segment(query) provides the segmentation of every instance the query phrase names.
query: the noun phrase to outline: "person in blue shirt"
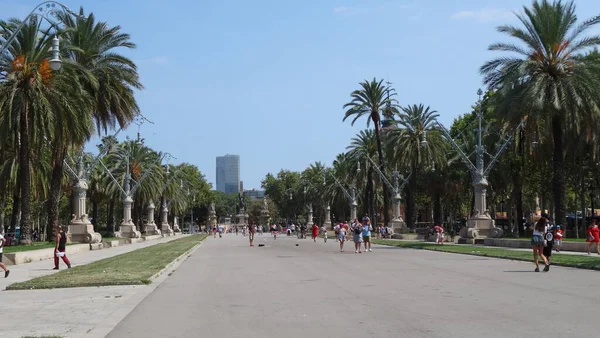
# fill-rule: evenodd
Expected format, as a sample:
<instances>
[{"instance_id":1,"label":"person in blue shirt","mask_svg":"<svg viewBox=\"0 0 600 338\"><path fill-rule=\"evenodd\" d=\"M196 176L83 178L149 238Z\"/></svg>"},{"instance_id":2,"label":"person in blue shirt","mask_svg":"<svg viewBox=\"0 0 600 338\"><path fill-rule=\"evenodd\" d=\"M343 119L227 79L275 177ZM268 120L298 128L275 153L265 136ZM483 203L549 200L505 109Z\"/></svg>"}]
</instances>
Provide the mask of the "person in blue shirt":
<instances>
[{"instance_id":1,"label":"person in blue shirt","mask_svg":"<svg viewBox=\"0 0 600 338\"><path fill-rule=\"evenodd\" d=\"M371 247L371 231L373 231L373 228L370 222L370 221L369 217L364 217L363 220L363 229L362 234L364 246L364 251L367 252L372 252Z\"/></svg>"}]
</instances>

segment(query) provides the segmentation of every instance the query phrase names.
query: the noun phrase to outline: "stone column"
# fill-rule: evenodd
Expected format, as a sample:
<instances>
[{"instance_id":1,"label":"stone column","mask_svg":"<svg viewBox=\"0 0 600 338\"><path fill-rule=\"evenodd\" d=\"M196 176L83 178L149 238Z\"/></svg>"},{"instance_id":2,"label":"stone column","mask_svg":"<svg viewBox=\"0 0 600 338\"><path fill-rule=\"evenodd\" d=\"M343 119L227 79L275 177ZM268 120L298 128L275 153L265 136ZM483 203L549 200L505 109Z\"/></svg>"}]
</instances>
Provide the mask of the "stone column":
<instances>
[{"instance_id":1,"label":"stone column","mask_svg":"<svg viewBox=\"0 0 600 338\"><path fill-rule=\"evenodd\" d=\"M179 233L181 232L181 230L178 223L178 217L176 216L174 216L174 223L173 228L174 232Z\"/></svg>"},{"instance_id":2,"label":"stone column","mask_svg":"<svg viewBox=\"0 0 600 338\"><path fill-rule=\"evenodd\" d=\"M401 196L398 192L393 198L393 208L394 216L392 220L387 224L387 227L392 229L392 234L397 233L406 233L405 223L402 219L400 205L401 207Z\"/></svg>"},{"instance_id":3,"label":"stone column","mask_svg":"<svg viewBox=\"0 0 600 338\"><path fill-rule=\"evenodd\" d=\"M327 205L325 214L325 218L323 226L324 226L326 230L332 228L330 213L331 213L331 209L329 205Z\"/></svg>"},{"instance_id":4,"label":"stone column","mask_svg":"<svg viewBox=\"0 0 600 338\"><path fill-rule=\"evenodd\" d=\"M137 229L136 225L132 221L131 215L131 211L133 200L130 196L125 196L123 200L123 220L120 227L119 232L115 233L116 237L131 238L141 238L141 233Z\"/></svg>"},{"instance_id":5,"label":"stone column","mask_svg":"<svg viewBox=\"0 0 600 338\"><path fill-rule=\"evenodd\" d=\"M356 217L357 219L357 204L355 200L351 202L350 209L351 207L350 214L350 222L353 222Z\"/></svg>"},{"instance_id":6,"label":"stone column","mask_svg":"<svg viewBox=\"0 0 600 338\"><path fill-rule=\"evenodd\" d=\"M97 243L101 242L102 236L94 230L93 224L90 222L86 213L86 194L88 187L86 179L78 179L73 186L74 194L73 200L74 210L74 214L69 226L68 232L72 242L83 243Z\"/></svg>"},{"instance_id":7,"label":"stone column","mask_svg":"<svg viewBox=\"0 0 600 338\"><path fill-rule=\"evenodd\" d=\"M154 214L155 206L151 200L149 206L148 204L147 213L147 222L148 223L144 224L145 230L145 234L148 235L160 235L161 231L157 228L159 227L155 224L154 218Z\"/></svg>"},{"instance_id":8,"label":"stone column","mask_svg":"<svg viewBox=\"0 0 600 338\"><path fill-rule=\"evenodd\" d=\"M474 173L473 185L475 196L475 209L472 215L467 222L467 227L461 230L459 243L483 243L483 239L489 237L501 237L503 233L503 229L495 227L495 222L491 217L487 209L486 200L486 190L488 185L487 178L478 173Z\"/></svg>"},{"instance_id":9,"label":"stone column","mask_svg":"<svg viewBox=\"0 0 600 338\"><path fill-rule=\"evenodd\" d=\"M165 236L170 236L174 233L170 226L168 222L168 211L167 204L163 203L161 211L161 231L164 237Z\"/></svg>"},{"instance_id":10,"label":"stone column","mask_svg":"<svg viewBox=\"0 0 600 338\"><path fill-rule=\"evenodd\" d=\"M313 210L312 203L309 203L308 208L307 222L307 226L308 228L312 227L313 223Z\"/></svg>"}]
</instances>

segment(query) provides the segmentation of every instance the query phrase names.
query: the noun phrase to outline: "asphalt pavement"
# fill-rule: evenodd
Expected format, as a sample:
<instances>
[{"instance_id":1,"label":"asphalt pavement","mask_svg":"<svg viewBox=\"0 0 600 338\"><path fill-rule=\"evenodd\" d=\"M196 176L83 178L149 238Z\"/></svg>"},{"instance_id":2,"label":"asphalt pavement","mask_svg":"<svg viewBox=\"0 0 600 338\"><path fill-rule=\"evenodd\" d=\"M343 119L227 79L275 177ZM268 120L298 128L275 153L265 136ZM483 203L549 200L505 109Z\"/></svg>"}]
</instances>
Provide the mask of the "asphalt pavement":
<instances>
[{"instance_id":1,"label":"asphalt pavement","mask_svg":"<svg viewBox=\"0 0 600 338\"><path fill-rule=\"evenodd\" d=\"M339 252L338 244L332 238L326 243L292 237L256 236L256 243L266 246L249 247L247 236L228 234L221 238L208 238L203 245L118 324L108 337L242 337L246 338L281 337L291 338L324 337L462 337L582 337L594 333L600 303L599 272L554 266L548 273L535 273L532 263L436 252L377 246L369 253L355 254L351 243L346 243L346 252Z\"/></svg>"}]
</instances>

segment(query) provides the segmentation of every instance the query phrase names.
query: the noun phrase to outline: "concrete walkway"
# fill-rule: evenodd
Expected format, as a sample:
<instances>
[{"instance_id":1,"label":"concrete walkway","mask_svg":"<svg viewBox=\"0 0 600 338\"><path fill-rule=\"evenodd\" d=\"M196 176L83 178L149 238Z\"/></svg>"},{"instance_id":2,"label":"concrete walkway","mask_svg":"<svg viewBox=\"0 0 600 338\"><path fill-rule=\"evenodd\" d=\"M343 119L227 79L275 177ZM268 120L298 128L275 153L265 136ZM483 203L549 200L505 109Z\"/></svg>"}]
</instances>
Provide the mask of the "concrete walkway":
<instances>
[{"instance_id":1,"label":"concrete walkway","mask_svg":"<svg viewBox=\"0 0 600 338\"><path fill-rule=\"evenodd\" d=\"M177 271L144 300L110 333L109 338L144 337L212 337L243 338L282 337L291 338L324 337L361 338L370 337L452 338L561 337L583 337L589 335L596 320L600 293L597 283L599 272L554 266L548 273L535 273L533 263L383 246L376 246L371 253L354 254L352 243L347 243L346 252L340 253L336 242L331 240L327 243L296 239L284 236L274 240L268 236L257 236L257 243L266 243L265 247L248 247L247 237L227 235L222 239L209 238L200 249L180 266Z\"/></svg>"},{"instance_id":2,"label":"concrete walkway","mask_svg":"<svg viewBox=\"0 0 600 338\"><path fill-rule=\"evenodd\" d=\"M0 337L48 336L73 337L103 337L130 311L149 293L155 288L157 284L146 286L127 286L38 290L6 291L6 286L16 282L25 281L35 277L56 273L51 259L24 264L10 266L11 273L9 277L0 279L0 301L2 317L0 321ZM73 266L91 263L95 261L133 251L142 248L171 241L183 237L179 235L117 247L80 253L69 257ZM156 282L159 282L167 276L160 276ZM61 269L66 268L61 260Z\"/></svg>"}]
</instances>

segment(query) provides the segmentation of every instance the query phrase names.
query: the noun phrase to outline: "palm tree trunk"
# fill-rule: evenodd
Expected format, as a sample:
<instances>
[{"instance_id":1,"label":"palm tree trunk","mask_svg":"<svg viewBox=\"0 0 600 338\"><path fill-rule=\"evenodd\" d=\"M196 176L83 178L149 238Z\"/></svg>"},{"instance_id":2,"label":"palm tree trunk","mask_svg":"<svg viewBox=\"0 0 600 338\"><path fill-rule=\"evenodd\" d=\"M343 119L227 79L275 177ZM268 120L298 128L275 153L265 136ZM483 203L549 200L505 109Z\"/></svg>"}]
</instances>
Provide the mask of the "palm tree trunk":
<instances>
[{"instance_id":1,"label":"palm tree trunk","mask_svg":"<svg viewBox=\"0 0 600 338\"><path fill-rule=\"evenodd\" d=\"M31 244L31 228L32 224L31 215L31 186L30 165L29 160L30 156L29 137L29 106L27 100L24 101L21 115L20 128L20 135L21 147L19 155L19 175L21 178L21 197L20 201L21 207L21 220L20 224L21 238L21 242L25 244Z\"/></svg>"},{"instance_id":2,"label":"palm tree trunk","mask_svg":"<svg viewBox=\"0 0 600 338\"><path fill-rule=\"evenodd\" d=\"M382 144L380 136L380 132L379 121L372 121L374 122L378 154L381 173L385 173L385 168L383 155ZM383 186L384 210L384 222L386 226L390 221L389 213L390 209L389 192L387 187L384 183Z\"/></svg>"},{"instance_id":3,"label":"palm tree trunk","mask_svg":"<svg viewBox=\"0 0 600 338\"><path fill-rule=\"evenodd\" d=\"M108 207L107 224L107 232L113 233L115 231L114 224L114 214L115 204L114 199L111 198L111 200Z\"/></svg>"},{"instance_id":4,"label":"palm tree trunk","mask_svg":"<svg viewBox=\"0 0 600 338\"><path fill-rule=\"evenodd\" d=\"M553 164L552 191L554 204L555 224L566 225L565 193L564 157L563 130L563 120L560 114L555 114L552 120L553 140L554 144L553 155Z\"/></svg>"},{"instance_id":5,"label":"palm tree trunk","mask_svg":"<svg viewBox=\"0 0 600 338\"><path fill-rule=\"evenodd\" d=\"M53 162L53 169L51 178L49 195L47 207L48 219L46 230L46 237L48 241L53 241L59 222L59 207L63 174L64 166L64 159L66 155L65 148L60 145L55 145L52 162Z\"/></svg>"},{"instance_id":6,"label":"palm tree trunk","mask_svg":"<svg viewBox=\"0 0 600 338\"><path fill-rule=\"evenodd\" d=\"M441 195L439 191L438 187L434 190L433 207L433 220L436 225L441 225L442 223L442 216Z\"/></svg>"},{"instance_id":7,"label":"palm tree trunk","mask_svg":"<svg viewBox=\"0 0 600 338\"><path fill-rule=\"evenodd\" d=\"M412 174L409 179L408 189L406 195L407 195L406 200L406 223L409 228L413 229L415 225L414 220L415 222L415 194L417 182L416 177L417 179L416 164L413 160L412 170Z\"/></svg>"},{"instance_id":8,"label":"palm tree trunk","mask_svg":"<svg viewBox=\"0 0 600 338\"><path fill-rule=\"evenodd\" d=\"M98 221L97 222L98 216L98 202L95 200L93 200L92 203L92 223L94 226L94 231L98 231L98 225L97 227Z\"/></svg>"}]
</instances>

